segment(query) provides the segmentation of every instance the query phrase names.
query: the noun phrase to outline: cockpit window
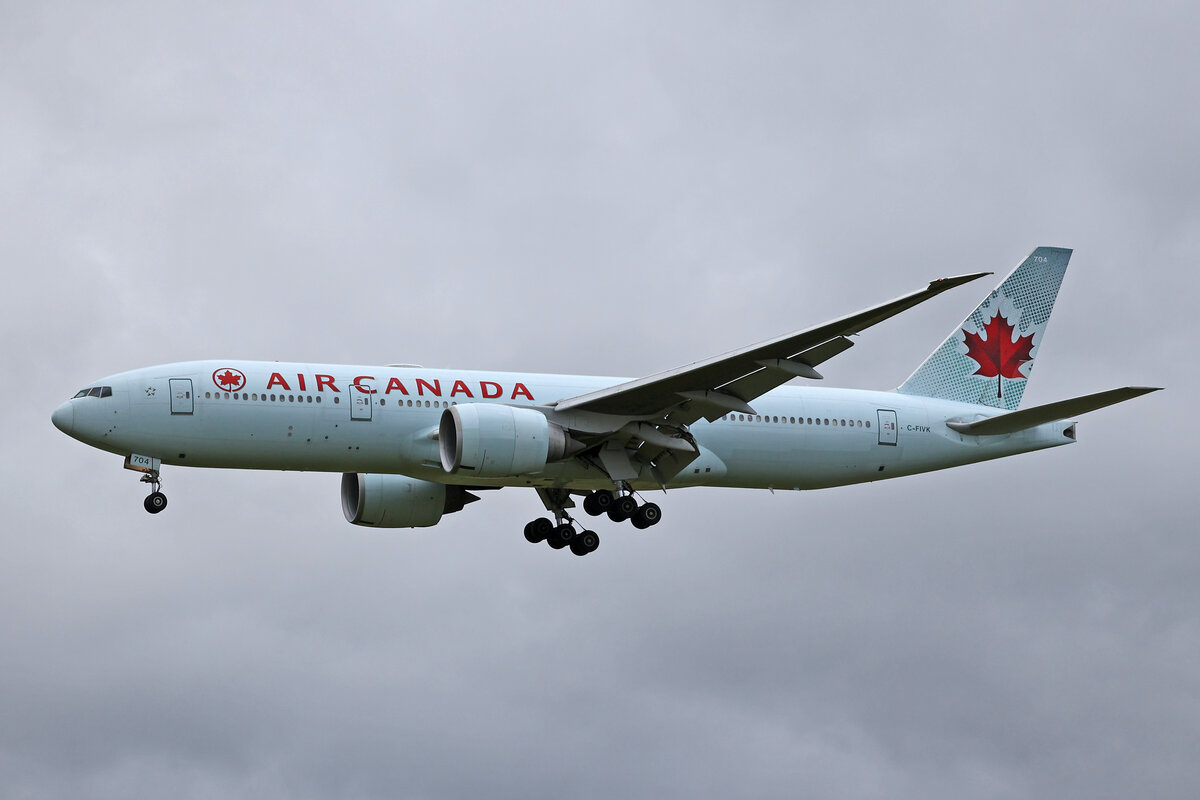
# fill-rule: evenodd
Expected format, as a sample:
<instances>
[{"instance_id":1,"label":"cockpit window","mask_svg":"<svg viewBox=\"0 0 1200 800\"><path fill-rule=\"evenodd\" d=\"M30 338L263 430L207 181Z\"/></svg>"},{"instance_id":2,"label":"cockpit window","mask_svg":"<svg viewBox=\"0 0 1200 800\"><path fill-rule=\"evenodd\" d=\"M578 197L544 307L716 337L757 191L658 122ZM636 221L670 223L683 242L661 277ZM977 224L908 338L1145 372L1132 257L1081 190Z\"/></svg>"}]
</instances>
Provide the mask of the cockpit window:
<instances>
[{"instance_id":1,"label":"cockpit window","mask_svg":"<svg viewBox=\"0 0 1200 800\"><path fill-rule=\"evenodd\" d=\"M101 397L101 387L93 387L89 390L88 395L90 397Z\"/></svg>"},{"instance_id":2,"label":"cockpit window","mask_svg":"<svg viewBox=\"0 0 1200 800\"><path fill-rule=\"evenodd\" d=\"M83 397L88 395L90 389L85 388L81 390L75 395L73 399Z\"/></svg>"},{"instance_id":3,"label":"cockpit window","mask_svg":"<svg viewBox=\"0 0 1200 800\"><path fill-rule=\"evenodd\" d=\"M102 386L101 389L100 397L112 397L112 388L109 386Z\"/></svg>"},{"instance_id":4,"label":"cockpit window","mask_svg":"<svg viewBox=\"0 0 1200 800\"><path fill-rule=\"evenodd\" d=\"M100 398L112 396L112 386L98 386L81 389L72 399L84 397L96 397Z\"/></svg>"}]
</instances>

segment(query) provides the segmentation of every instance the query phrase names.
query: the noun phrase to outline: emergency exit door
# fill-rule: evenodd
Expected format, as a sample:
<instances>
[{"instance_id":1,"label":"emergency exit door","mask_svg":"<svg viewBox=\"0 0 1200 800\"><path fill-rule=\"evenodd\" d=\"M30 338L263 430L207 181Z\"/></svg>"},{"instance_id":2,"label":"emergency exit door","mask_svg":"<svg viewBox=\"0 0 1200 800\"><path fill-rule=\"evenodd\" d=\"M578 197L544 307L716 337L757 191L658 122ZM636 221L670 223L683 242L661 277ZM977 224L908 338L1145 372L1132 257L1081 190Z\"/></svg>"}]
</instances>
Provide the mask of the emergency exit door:
<instances>
[{"instance_id":1,"label":"emergency exit door","mask_svg":"<svg viewBox=\"0 0 1200 800\"><path fill-rule=\"evenodd\" d=\"M893 410L886 410L880 409L878 412L878 443L881 445L888 445L893 446L897 445L898 430L897 423L897 413Z\"/></svg>"}]
</instances>

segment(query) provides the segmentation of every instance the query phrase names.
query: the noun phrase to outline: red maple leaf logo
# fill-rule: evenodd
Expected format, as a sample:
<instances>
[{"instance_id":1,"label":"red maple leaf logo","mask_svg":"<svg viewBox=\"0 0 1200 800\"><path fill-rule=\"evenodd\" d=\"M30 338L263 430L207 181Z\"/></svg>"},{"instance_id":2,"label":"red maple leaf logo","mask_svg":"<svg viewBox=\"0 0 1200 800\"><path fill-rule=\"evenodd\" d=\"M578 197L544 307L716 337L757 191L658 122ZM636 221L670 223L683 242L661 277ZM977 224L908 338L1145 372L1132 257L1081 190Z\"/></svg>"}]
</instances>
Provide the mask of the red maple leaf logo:
<instances>
[{"instance_id":1,"label":"red maple leaf logo","mask_svg":"<svg viewBox=\"0 0 1200 800\"><path fill-rule=\"evenodd\" d=\"M239 390L245 381L245 377L240 371L227 368L222 372L219 370L213 373L214 382L228 390Z\"/></svg>"},{"instance_id":2,"label":"red maple leaf logo","mask_svg":"<svg viewBox=\"0 0 1200 800\"><path fill-rule=\"evenodd\" d=\"M1033 333L1013 340L1014 326L1001 316L998 308L996 313L985 325L986 340L978 334L963 330L968 356L979 363L979 369L973 374L988 377L997 377L997 398L1001 397L1000 378L1021 379L1027 378L1019 370L1021 365L1032 360Z\"/></svg>"}]
</instances>

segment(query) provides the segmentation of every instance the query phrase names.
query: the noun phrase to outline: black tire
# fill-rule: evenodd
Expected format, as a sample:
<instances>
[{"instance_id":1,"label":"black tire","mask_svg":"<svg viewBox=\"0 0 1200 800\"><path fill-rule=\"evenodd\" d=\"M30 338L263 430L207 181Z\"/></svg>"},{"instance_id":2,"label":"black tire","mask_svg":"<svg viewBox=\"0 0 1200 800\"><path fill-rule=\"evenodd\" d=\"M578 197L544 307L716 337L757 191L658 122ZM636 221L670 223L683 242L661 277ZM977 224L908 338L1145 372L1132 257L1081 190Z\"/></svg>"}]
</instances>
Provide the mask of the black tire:
<instances>
[{"instance_id":1,"label":"black tire","mask_svg":"<svg viewBox=\"0 0 1200 800\"><path fill-rule=\"evenodd\" d=\"M616 499L612 507L620 517L618 521L631 518L638 510L638 505L636 499L630 495L625 495ZM610 519L612 515L610 511Z\"/></svg>"},{"instance_id":2,"label":"black tire","mask_svg":"<svg viewBox=\"0 0 1200 800\"><path fill-rule=\"evenodd\" d=\"M632 524L639 529L644 529L652 526L661 521L661 509L654 503L646 503L638 508L632 519Z\"/></svg>"},{"instance_id":3,"label":"black tire","mask_svg":"<svg viewBox=\"0 0 1200 800\"><path fill-rule=\"evenodd\" d=\"M571 542L570 547L571 552L577 556L585 556L590 552L583 543L582 543L577 540Z\"/></svg>"},{"instance_id":4,"label":"black tire","mask_svg":"<svg viewBox=\"0 0 1200 800\"><path fill-rule=\"evenodd\" d=\"M154 514L160 513L167 505L167 497L161 492L156 491L147 496L144 501L144 506L147 512Z\"/></svg>"},{"instance_id":5,"label":"black tire","mask_svg":"<svg viewBox=\"0 0 1200 800\"><path fill-rule=\"evenodd\" d=\"M575 532L573 528L570 524L564 524L553 528L551 532L546 539L547 544L552 548L558 550L569 545L575 536Z\"/></svg>"},{"instance_id":6,"label":"black tire","mask_svg":"<svg viewBox=\"0 0 1200 800\"><path fill-rule=\"evenodd\" d=\"M554 528L553 523L548 519L543 517L533 520L526 524L524 532L525 538L531 543L535 544L544 541Z\"/></svg>"},{"instance_id":7,"label":"black tire","mask_svg":"<svg viewBox=\"0 0 1200 800\"><path fill-rule=\"evenodd\" d=\"M586 496L583 502L583 507L586 513L591 516L598 516L605 512L599 505L594 492Z\"/></svg>"},{"instance_id":8,"label":"black tire","mask_svg":"<svg viewBox=\"0 0 1200 800\"><path fill-rule=\"evenodd\" d=\"M600 541L598 535L592 531L586 530L578 534L571 544L573 545L580 544L586 553L594 552L599 547Z\"/></svg>"},{"instance_id":9,"label":"black tire","mask_svg":"<svg viewBox=\"0 0 1200 800\"><path fill-rule=\"evenodd\" d=\"M616 500L615 495L609 490L598 490L589 495L597 511L594 515L598 516L608 511Z\"/></svg>"}]
</instances>

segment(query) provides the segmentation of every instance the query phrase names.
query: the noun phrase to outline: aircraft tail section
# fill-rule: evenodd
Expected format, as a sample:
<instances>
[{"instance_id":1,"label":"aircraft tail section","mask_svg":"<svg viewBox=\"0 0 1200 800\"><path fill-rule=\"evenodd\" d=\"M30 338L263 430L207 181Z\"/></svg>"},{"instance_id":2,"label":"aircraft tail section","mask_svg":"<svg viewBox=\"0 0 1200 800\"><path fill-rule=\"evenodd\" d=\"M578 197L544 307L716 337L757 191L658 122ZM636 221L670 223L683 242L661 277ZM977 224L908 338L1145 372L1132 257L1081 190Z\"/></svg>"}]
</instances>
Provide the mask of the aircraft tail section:
<instances>
[{"instance_id":1,"label":"aircraft tail section","mask_svg":"<svg viewBox=\"0 0 1200 800\"><path fill-rule=\"evenodd\" d=\"M896 391L903 393L991 406L1011 411L1018 408L1072 252L1067 248L1038 247L972 312Z\"/></svg>"}]
</instances>

